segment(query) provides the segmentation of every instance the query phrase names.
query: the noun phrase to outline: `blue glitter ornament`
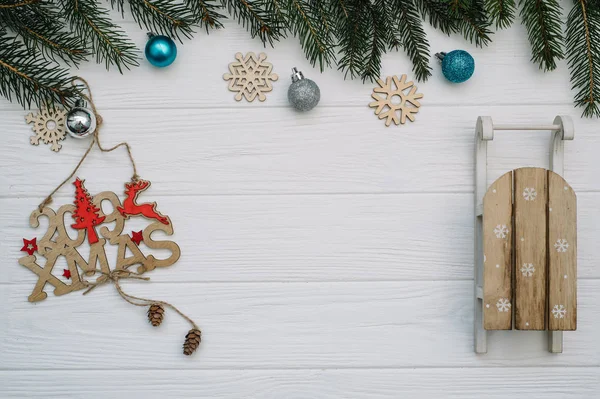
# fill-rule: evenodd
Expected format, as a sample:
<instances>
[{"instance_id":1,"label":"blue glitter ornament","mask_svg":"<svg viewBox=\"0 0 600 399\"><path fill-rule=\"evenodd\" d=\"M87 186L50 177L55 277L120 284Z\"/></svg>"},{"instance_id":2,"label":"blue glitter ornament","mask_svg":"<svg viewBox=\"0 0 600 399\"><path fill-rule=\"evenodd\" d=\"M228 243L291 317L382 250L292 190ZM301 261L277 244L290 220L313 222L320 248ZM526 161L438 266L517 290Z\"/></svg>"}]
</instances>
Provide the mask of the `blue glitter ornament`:
<instances>
[{"instance_id":1,"label":"blue glitter ornament","mask_svg":"<svg viewBox=\"0 0 600 399\"><path fill-rule=\"evenodd\" d=\"M145 48L145 55L148 61L153 65L157 67L165 67L173 63L177 55L177 49L176 45L172 39L166 36L160 35L155 35L151 33L148 33L149 40L148 41Z\"/></svg>"},{"instance_id":2,"label":"blue glitter ornament","mask_svg":"<svg viewBox=\"0 0 600 399\"><path fill-rule=\"evenodd\" d=\"M475 64L473 57L467 52L463 50L455 50L448 53L443 52L435 54L442 64L442 73L450 82L457 83L461 83L466 81L474 74Z\"/></svg>"}]
</instances>

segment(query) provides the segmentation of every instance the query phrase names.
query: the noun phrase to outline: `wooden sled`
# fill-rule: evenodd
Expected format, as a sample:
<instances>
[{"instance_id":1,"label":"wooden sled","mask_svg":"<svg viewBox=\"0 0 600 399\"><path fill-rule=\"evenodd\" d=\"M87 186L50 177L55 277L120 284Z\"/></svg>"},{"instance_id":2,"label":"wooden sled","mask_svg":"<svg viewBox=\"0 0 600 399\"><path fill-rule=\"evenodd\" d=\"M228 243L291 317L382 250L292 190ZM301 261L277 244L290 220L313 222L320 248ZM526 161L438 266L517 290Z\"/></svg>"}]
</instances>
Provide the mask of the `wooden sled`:
<instances>
[{"instance_id":1,"label":"wooden sled","mask_svg":"<svg viewBox=\"0 0 600 399\"><path fill-rule=\"evenodd\" d=\"M564 172L564 141L574 139L574 129L572 121L568 116L557 116L552 125L526 126L494 125L490 117L484 116L478 118L476 127L475 204L475 298L474 333L476 353L487 353L487 330L549 330L549 350L553 353L563 353L563 331L576 329L577 296L576 291L577 274L576 197L572 189L561 176ZM494 132L505 130L549 130L553 132L550 170L539 168L523 168L508 172L487 187L487 143L493 140Z\"/></svg>"}]
</instances>

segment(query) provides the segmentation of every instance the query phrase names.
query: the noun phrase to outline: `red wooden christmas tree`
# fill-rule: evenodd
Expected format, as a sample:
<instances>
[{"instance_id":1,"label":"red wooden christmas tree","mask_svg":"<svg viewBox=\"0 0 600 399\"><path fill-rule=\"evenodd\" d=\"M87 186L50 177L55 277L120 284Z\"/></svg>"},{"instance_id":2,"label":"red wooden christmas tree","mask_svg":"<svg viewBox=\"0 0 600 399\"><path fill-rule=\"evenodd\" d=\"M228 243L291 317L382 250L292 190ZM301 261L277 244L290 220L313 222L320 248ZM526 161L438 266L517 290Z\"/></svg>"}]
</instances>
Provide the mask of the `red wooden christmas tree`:
<instances>
[{"instance_id":1,"label":"red wooden christmas tree","mask_svg":"<svg viewBox=\"0 0 600 399\"><path fill-rule=\"evenodd\" d=\"M73 217L77 222L70 226L75 229L86 229L87 233L88 241L90 245L98 242L98 237L96 232L94 226L101 224L104 220L105 216L100 217L97 213L101 210L93 204L90 195L83 184L85 182L77 178L74 184L76 188L75 195L75 199L74 203L76 207Z\"/></svg>"}]
</instances>

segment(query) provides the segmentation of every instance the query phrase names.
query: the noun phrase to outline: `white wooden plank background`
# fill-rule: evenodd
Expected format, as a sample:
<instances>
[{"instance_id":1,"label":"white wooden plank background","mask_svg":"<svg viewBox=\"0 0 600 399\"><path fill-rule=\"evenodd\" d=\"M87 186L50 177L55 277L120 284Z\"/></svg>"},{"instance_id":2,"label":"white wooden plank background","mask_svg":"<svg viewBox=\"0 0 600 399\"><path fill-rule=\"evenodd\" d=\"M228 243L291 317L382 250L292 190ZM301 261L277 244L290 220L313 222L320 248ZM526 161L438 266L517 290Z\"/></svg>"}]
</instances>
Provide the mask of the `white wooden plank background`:
<instances>
[{"instance_id":1,"label":"white wooden plank background","mask_svg":"<svg viewBox=\"0 0 600 399\"><path fill-rule=\"evenodd\" d=\"M60 154L28 145L30 131L19 106L0 100L0 128L5 142L0 151L0 254L5 270L0 275L0 299L5 314L0 319L0 398L411 398L596 398L600 387L600 309L600 270L597 265L600 188L600 131L597 120L581 119L573 107L566 66L545 75L530 63L525 31L520 25L498 33L489 49L476 49L459 38L428 30L433 52L464 48L472 52L477 62L476 74L468 83L456 87L444 81L435 63L433 79L419 86L425 97L415 123L387 130L368 107L372 85L346 81L333 69L320 74L309 66L292 38L266 50L231 22L225 30L184 43L174 66L158 71L145 64L124 76L85 64L78 72L92 83L97 104L106 122L102 132L105 144L130 141L142 176L154 182L145 199L156 200L173 221L183 257L172 267L151 272L149 283L124 282L132 293L171 300L198 321L205 335L201 350L190 359L179 353L186 325L171 313L159 329L149 327L143 311L124 303L109 286L86 296L72 294L32 304L26 301L36 277L17 263L21 238L41 234L27 226L29 213L76 162L88 143L67 139ZM472 352L473 151L476 116L490 115L500 123L550 123L558 113L574 117L577 139L566 144L565 177L578 193L579 243L579 331L565 334L565 354L548 354L544 334L537 332L492 332L488 355L477 356ZM236 51L266 51L280 78L265 103L236 103L221 77ZM550 133L536 132L499 133L489 149L489 182L516 166L548 166ZM119 193L131 172L122 154L93 154L79 173L92 193L109 189ZM287 106L288 71L295 65L320 84L322 103L311 113L298 115ZM410 73L410 63L403 54L386 55L383 74ZM129 20L122 25L141 48L145 33ZM55 204L71 202L71 190L63 189L55 198Z\"/></svg>"}]
</instances>

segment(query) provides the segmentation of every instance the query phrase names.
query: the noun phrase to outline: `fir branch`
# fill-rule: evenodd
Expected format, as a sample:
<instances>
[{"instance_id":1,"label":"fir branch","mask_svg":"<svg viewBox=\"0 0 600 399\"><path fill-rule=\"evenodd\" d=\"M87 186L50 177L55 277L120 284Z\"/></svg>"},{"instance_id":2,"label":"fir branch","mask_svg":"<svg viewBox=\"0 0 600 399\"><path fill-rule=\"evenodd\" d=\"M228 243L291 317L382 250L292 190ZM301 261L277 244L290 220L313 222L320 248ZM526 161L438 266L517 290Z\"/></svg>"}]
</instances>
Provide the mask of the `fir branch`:
<instances>
[{"instance_id":1,"label":"fir branch","mask_svg":"<svg viewBox=\"0 0 600 399\"><path fill-rule=\"evenodd\" d=\"M584 108L582 116L587 117L600 117L600 7L586 0L574 0L574 6L568 16L566 34L566 44L567 58L570 71L573 90L576 90L575 99L575 105Z\"/></svg>"},{"instance_id":2,"label":"fir branch","mask_svg":"<svg viewBox=\"0 0 600 399\"><path fill-rule=\"evenodd\" d=\"M279 18L275 18L265 10L264 5L266 0L221 0L222 4L226 7L229 13L248 30L253 38L258 36L263 43L269 42L272 47L274 42L285 36L285 28Z\"/></svg>"},{"instance_id":3,"label":"fir branch","mask_svg":"<svg viewBox=\"0 0 600 399\"><path fill-rule=\"evenodd\" d=\"M342 11L343 12L343 16L347 18L348 16L348 10L346 4L346 0L334 0L332 5L332 9L338 9Z\"/></svg>"},{"instance_id":4,"label":"fir branch","mask_svg":"<svg viewBox=\"0 0 600 399\"><path fill-rule=\"evenodd\" d=\"M221 8L220 5L216 4L217 0L185 0L185 4L193 13L196 22L201 27L205 27L207 34L210 29L218 29L223 27L222 20L226 17L215 10Z\"/></svg>"},{"instance_id":5,"label":"fir branch","mask_svg":"<svg viewBox=\"0 0 600 399\"><path fill-rule=\"evenodd\" d=\"M539 68L545 71L556 69L556 61L564 58L561 16L562 10L557 0L520 0L521 11L520 14L523 23L526 27L532 50L532 56L531 61L539 65Z\"/></svg>"},{"instance_id":6,"label":"fir branch","mask_svg":"<svg viewBox=\"0 0 600 399\"><path fill-rule=\"evenodd\" d=\"M321 71L324 70L325 65L329 66L335 56L333 38L327 17L315 2L309 5L306 1L300 0L289 0L287 13L292 34L299 37L303 49L308 59L313 67L318 62Z\"/></svg>"},{"instance_id":7,"label":"fir branch","mask_svg":"<svg viewBox=\"0 0 600 399\"><path fill-rule=\"evenodd\" d=\"M503 29L507 28L512 25L514 21L516 4L515 5L515 0L487 0L486 5L490 20L494 23L497 29Z\"/></svg>"},{"instance_id":8,"label":"fir branch","mask_svg":"<svg viewBox=\"0 0 600 399\"><path fill-rule=\"evenodd\" d=\"M99 6L95 0L60 0L64 9L65 18L69 21L71 29L87 44L91 46L91 50L96 56L97 63L104 63L107 69L112 65L116 66L122 74L124 68L130 69L133 66L138 66L138 53L136 47L127 37L124 31L110 20L108 10Z\"/></svg>"},{"instance_id":9,"label":"fir branch","mask_svg":"<svg viewBox=\"0 0 600 399\"><path fill-rule=\"evenodd\" d=\"M0 9L14 9L16 8L29 6L40 2L42 0L10 0L6 1L6 0L2 2L4 3L0 3Z\"/></svg>"},{"instance_id":10,"label":"fir branch","mask_svg":"<svg viewBox=\"0 0 600 399\"><path fill-rule=\"evenodd\" d=\"M67 63L76 65L80 62L86 59L87 53L84 43L78 38L71 33L65 31L64 26L58 14L49 7L41 7L37 5L31 5L15 9L0 9L0 17L12 31L19 35L26 46L32 51L40 51L43 57L56 61L60 59Z\"/></svg>"},{"instance_id":11,"label":"fir branch","mask_svg":"<svg viewBox=\"0 0 600 399\"><path fill-rule=\"evenodd\" d=\"M353 78L360 75L365 68L363 53L365 53L369 35L369 21L366 15L367 10L365 4L362 0L346 0L346 6L347 16L341 18L337 29L338 45L343 56L338 62L338 70L344 71L344 78L347 78L348 74Z\"/></svg>"},{"instance_id":12,"label":"fir branch","mask_svg":"<svg viewBox=\"0 0 600 399\"><path fill-rule=\"evenodd\" d=\"M487 46L491 40L492 31L489 28L491 24L488 17L485 7L484 0L449 0L450 15L455 17L458 22L458 26L459 30L467 40L479 47Z\"/></svg>"},{"instance_id":13,"label":"fir branch","mask_svg":"<svg viewBox=\"0 0 600 399\"><path fill-rule=\"evenodd\" d=\"M314 9L316 14L321 22L325 30L326 34L330 35L334 34L335 28L335 23L334 16L332 13L333 8L331 7L331 3L327 3L325 7L323 5L324 2L319 0L310 0L311 5Z\"/></svg>"},{"instance_id":14,"label":"fir branch","mask_svg":"<svg viewBox=\"0 0 600 399\"><path fill-rule=\"evenodd\" d=\"M367 50L363 69L361 73L361 78L364 83L367 79L374 81L379 78L381 67L381 60L382 56L386 51L386 39L389 38L389 33L391 30L391 26L386 14L385 0L377 0L373 3L369 0L364 0L368 16L370 22L368 26L369 37L367 46Z\"/></svg>"},{"instance_id":15,"label":"fir branch","mask_svg":"<svg viewBox=\"0 0 600 399\"><path fill-rule=\"evenodd\" d=\"M265 11L273 15L273 20L276 21L277 26L281 26L284 36L289 27L287 11L287 6L286 2L290 0L269 0L265 2Z\"/></svg>"},{"instance_id":16,"label":"fir branch","mask_svg":"<svg viewBox=\"0 0 600 399\"><path fill-rule=\"evenodd\" d=\"M394 21L397 21L395 28L399 32L399 36L402 41L402 47L408 55L413 64L413 71L418 81L426 81L431 75L431 68L429 65L430 54L429 49L429 45L416 4L414 0L395 0L390 2L393 10L390 11Z\"/></svg>"},{"instance_id":17,"label":"fir branch","mask_svg":"<svg viewBox=\"0 0 600 399\"><path fill-rule=\"evenodd\" d=\"M138 24L140 28L144 28L154 33L166 35L181 41L180 34L189 39L192 37L193 31L192 27L196 22L196 18L193 12L184 4L167 0L128 0L129 8L133 18ZM111 6L119 11L124 12L124 0L111 0Z\"/></svg>"},{"instance_id":18,"label":"fir branch","mask_svg":"<svg viewBox=\"0 0 600 399\"><path fill-rule=\"evenodd\" d=\"M459 31L458 22L459 20L451 13L447 3L445 0L415 0L417 6L422 15L424 20L427 19L430 25L448 35Z\"/></svg>"},{"instance_id":19,"label":"fir branch","mask_svg":"<svg viewBox=\"0 0 600 399\"><path fill-rule=\"evenodd\" d=\"M5 33L0 36L0 94L10 101L14 99L25 108L30 108L32 104L36 104L39 108L52 108L55 103L60 103L70 107L78 97L79 92L77 88L70 85L71 79L67 70L59 67L55 64L46 60L41 56L31 51L22 43Z\"/></svg>"}]
</instances>

